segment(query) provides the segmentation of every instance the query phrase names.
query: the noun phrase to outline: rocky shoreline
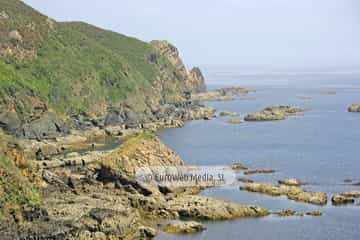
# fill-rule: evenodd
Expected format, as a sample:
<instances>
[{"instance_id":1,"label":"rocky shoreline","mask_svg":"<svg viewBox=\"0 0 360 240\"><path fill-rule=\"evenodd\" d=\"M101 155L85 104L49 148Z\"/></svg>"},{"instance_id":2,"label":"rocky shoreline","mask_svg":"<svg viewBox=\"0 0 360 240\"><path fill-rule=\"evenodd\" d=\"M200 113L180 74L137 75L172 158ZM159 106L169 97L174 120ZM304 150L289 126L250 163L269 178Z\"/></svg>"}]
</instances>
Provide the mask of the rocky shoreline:
<instances>
[{"instance_id":1,"label":"rocky shoreline","mask_svg":"<svg viewBox=\"0 0 360 240\"><path fill-rule=\"evenodd\" d=\"M61 165L45 166L36 161L32 162L37 187L41 193L43 203L38 206L34 206L9 212L9 218L1 225L0 232L4 239L109 239L113 238L120 239L150 239L156 236L158 225L163 221L184 218L196 220L226 220L244 217L262 217L270 214L268 210L254 206L246 206L221 200L195 195L203 187L173 188L141 184L134 177L135 169L147 165L181 165L185 164L175 153L162 144L153 133L144 131L131 136L117 149L99 155L94 153L76 156L70 153L70 157L84 160L85 156L94 161L87 161L73 165ZM49 164L54 160L48 159Z\"/></svg>"}]
</instances>

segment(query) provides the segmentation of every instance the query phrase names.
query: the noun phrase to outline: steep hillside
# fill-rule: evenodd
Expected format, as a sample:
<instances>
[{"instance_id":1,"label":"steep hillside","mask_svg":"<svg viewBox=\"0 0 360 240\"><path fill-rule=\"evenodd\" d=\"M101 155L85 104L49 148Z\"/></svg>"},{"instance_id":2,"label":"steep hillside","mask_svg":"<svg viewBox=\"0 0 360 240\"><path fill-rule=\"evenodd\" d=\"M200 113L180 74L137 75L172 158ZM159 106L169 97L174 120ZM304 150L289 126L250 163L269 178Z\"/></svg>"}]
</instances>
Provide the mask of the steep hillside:
<instances>
[{"instance_id":1,"label":"steep hillside","mask_svg":"<svg viewBox=\"0 0 360 240\"><path fill-rule=\"evenodd\" d=\"M103 122L108 119L107 123L119 124L129 119L139 121L151 121L154 117L154 113L165 103L173 103L186 101L184 93L192 90L186 82L186 69L181 69L158 49L145 42L116 33L108 31L80 22L71 22L63 23L57 22L39 13L18 0L0 0L0 125L5 131L27 137L34 135L28 131L34 121L45 118L47 123L52 123L47 128L63 133L65 128L58 129L63 121L72 126L80 123L76 120L85 118L92 122ZM36 125L44 125L44 122L37 122Z\"/></svg>"}]
</instances>

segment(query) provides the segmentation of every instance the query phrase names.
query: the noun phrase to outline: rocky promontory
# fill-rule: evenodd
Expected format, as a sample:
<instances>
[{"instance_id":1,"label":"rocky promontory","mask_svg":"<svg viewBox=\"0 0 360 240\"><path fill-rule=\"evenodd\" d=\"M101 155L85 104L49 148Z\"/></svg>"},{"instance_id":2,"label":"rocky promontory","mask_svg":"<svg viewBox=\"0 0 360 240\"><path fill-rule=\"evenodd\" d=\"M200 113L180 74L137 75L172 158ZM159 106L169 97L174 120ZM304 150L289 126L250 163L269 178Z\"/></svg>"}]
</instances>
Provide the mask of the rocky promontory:
<instances>
[{"instance_id":1,"label":"rocky promontory","mask_svg":"<svg viewBox=\"0 0 360 240\"><path fill-rule=\"evenodd\" d=\"M229 101L233 100L238 96L244 95L248 93L254 91L252 90L251 90L239 87L226 87L228 88L223 88L212 90L206 91L208 92L198 93L192 94L191 99L194 101Z\"/></svg>"},{"instance_id":2,"label":"rocky promontory","mask_svg":"<svg viewBox=\"0 0 360 240\"><path fill-rule=\"evenodd\" d=\"M290 116L302 113L306 110L300 107L294 107L287 105L274 105L269 107L268 107L263 110L259 112L247 115L244 119L246 121L271 121L282 120L286 119Z\"/></svg>"}]
</instances>

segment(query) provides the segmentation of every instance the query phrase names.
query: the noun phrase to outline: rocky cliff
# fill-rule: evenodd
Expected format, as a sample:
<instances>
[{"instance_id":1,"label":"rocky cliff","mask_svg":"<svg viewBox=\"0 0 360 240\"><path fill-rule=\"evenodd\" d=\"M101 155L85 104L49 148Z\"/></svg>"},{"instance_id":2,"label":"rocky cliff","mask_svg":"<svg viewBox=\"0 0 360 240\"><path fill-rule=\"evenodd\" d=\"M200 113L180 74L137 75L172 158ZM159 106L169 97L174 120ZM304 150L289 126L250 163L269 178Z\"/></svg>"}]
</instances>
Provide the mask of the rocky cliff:
<instances>
[{"instance_id":1,"label":"rocky cliff","mask_svg":"<svg viewBox=\"0 0 360 240\"><path fill-rule=\"evenodd\" d=\"M154 40L149 43L154 46L159 51L161 55L165 56L173 65L177 69L181 79L183 80L185 85L190 92L197 93L206 91L205 79L200 69L201 68L196 67L192 68L188 73L186 68L181 59L178 49L173 45L167 41Z\"/></svg>"},{"instance_id":2,"label":"rocky cliff","mask_svg":"<svg viewBox=\"0 0 360 240\"><path fill-rule=\"evenodd\" d=\"M167 42L154 41L150 44L136 39L80 22L57 22L39 13L19 0L0 0L0 127L8 133L27 138L47 139L66 134L72 128L102 127L108 125L136 125L161 120L158 114L164 105L179 105L187 101L187 93L205 89L199 69L188 74L176 48Z\"/></svg>"}]
</instances>

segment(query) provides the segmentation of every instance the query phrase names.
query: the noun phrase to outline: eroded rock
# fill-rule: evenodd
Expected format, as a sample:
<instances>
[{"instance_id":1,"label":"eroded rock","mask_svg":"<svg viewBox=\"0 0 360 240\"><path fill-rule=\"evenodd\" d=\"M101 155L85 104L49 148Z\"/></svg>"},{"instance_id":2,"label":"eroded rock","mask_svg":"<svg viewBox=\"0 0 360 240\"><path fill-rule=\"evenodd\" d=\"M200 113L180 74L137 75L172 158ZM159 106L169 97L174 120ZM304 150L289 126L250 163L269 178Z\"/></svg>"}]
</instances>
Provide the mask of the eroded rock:
<instances>
[{"instance_id":1,"label":"eroded rock","mask_svg":"<svg viewBox=\"0 0 360 240\"><path fill-rule=\"evenodd\" d=\"M304 184L304 183L297 179L293 178L288 178L290 179L285 179L277 181L279 182L279 184L290 186L300 186Z\"/></svg>"},{"instance_id":2,"label":"eroded rock","mask_svg":"<svg viewBox=\"0 0 360 240\"><path fill-rule=\"evenodd\" d=\"M270 214L268 210L255 206L245 206L235 203L222 200L214 199L203 196L191 195L187 195L168 201L170 209L176 210L181 217L196 219L201 220L226 220L239 218L244 217L261 217L266 216Z\"/></svg>"},{"instance_id":3,"label":"eroded rock","mask_svg":"<svg viewBox=\"0 0 360 240\"><path fill-rule=\"evenodd\" d=\"M287 196L291 200L303 202L320 205L325 205L327 202L327 197L326 193L320 192L310 192L306 191L299 187L294 186L276 185L269 184L265 183L253 183L240 187L240 190L243 190L251 192L255 192L269 195L274 196Z\"/></svg>"},{"instance_id":4,"label":"eroded rock","mask_svg":"<svg viewBox=\"0 0 360 240\"><path fill-rule=\"evenodd\" d=\"M306 110L305 109L298 107L294 107L286 105L274 105L269 107L268 107L261 111L256 113L250 114L245 117L245 121L270 121L283 120L288 118L289 116L304 112Z\"/></svg>"},{"instance_id":5,"label":"eroded rock","mask_svg":"<svg viewBox=\"0 0 360 240\"><path fill-rule=\"evenodd\" d=\"M163 232L164 231L168 233L176 233L185 234L198 232L206 230L206 227L202 224L198 222L192 221L185 221L187 222L181 221L177 221L166 224L163 228Z\"/></svg>"}]
</instances>

